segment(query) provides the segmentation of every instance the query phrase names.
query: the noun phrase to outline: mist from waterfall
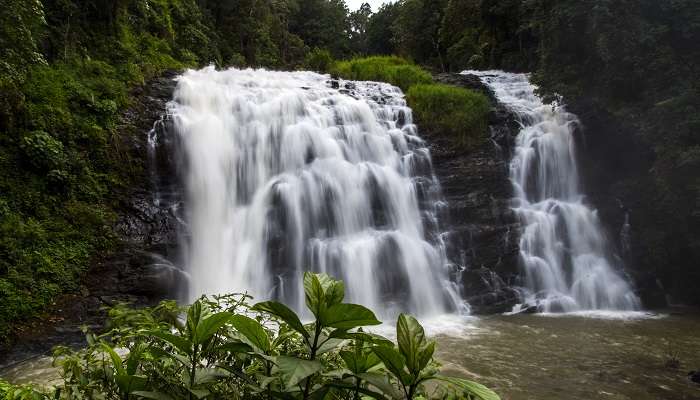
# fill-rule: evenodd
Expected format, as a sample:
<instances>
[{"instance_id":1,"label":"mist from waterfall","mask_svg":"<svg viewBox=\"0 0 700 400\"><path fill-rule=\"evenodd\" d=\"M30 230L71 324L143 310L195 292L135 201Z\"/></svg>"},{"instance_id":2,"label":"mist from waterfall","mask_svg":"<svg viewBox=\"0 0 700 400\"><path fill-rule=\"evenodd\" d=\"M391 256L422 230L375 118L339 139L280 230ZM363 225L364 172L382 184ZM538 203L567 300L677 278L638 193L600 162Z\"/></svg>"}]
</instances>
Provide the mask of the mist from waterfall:
<instances>
[{"instance_id":1,"label":"mist from waterfall","mask_svg":"<svg viewBox=\"0 0 700 400\"><path fill-rule=\"evenodd\" d=\"M200 70L189 70L180 77L169 111L178 140L179 168L184 183L187 232L183 237L184 260L191 275L187 296L189 301L201 295L246 291L258 300L276 298L301 311L304 303L301 278L304 270L323 272L345 281L347 300L365 305L388 318L403 310L423 316L441 314L463 307L455 286L448 278L450 267L445 255L439 217L443 204L438 183L433 174L429 151L419 136L401 90L385 83L341 81L332 87L328 76L309 72L283 72L231 69L220 72L211 67Z\"/></svg>"},{"instance_id":2,"label":"mist from waterfall","mask_svg":"<svg viewBox=\"0 0 700 400\"><path fill-rule=\"evenodd\" d=\"M641 303L623 276L612 252L596 211L585 204L580 185L575 154L574 130L579 122L576 117L561 106L544 104L535 93L536 87L530 83L527 75L492 71L466 71L463 73L476 75L494 91L496 98L518 116L522 127L516 139L513 157L510 163L510 177L514 190L514 209L522 222L523 230L520 241L520 254L524 277L523 300L526 305L536 305L540 312L568 312L584 310L638 310Z\"/></svg>"}]
</instances>

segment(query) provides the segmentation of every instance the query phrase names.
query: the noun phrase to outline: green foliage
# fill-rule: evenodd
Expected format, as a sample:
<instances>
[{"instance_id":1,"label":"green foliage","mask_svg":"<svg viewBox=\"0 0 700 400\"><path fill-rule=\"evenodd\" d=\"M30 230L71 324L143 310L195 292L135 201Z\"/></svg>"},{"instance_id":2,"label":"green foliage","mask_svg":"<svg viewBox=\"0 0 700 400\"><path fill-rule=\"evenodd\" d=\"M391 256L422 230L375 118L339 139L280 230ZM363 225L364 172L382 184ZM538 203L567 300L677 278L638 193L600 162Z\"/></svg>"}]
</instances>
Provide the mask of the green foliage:
<instances>
[{"instance_id":1,"label":"green foliage","mask_svg":"<svg viewBox=\"0 0 700 400\"><path fill-rule=\"evenodd\" d=\"M478 383L439 375L438 364L432 359L435 341L428 341L418 320L402 314L397 323L398 346L379 335L364 332L360 327L380 324L371 311L359 305L344 303L344 284L325 275L305 273L304 284L307 307L316 318L304 325L295 313L281 303L267 302L249 306L247 296L237 295L200 299L188 307L180 308L172 302L165 302L154 308L135 310L120 305L110 311L111 329L102 335L87 334L88 347L77 352L64 347L55 349L55 365L61 368L64 383L52 392L42 394L29 388L21 388L33 397L7 397L13 399L217 399L221 398L246 399L454 399L499 400L496 394ZM0 394L20 390L0 382Z\"/></svg>"},{"instance_id":2,"label":"green foliage","mask_svg":"<svg viewBox=\"0 0 700 400\"><path fill-rule=\"evenodd\" d=\"M430 121L430 126L436 133L455 138L463 147L472 148L484 142L487 138L488 113L490 109L489 102L483 94L466 89L437 84L417 85L410 88L407 94L407 99L419 121Z\"/></svg>"},{"instance_id":3,"label":"green foliage","mask_svg":"<svg viewBox=\"0 0 700 400\"><path fill-rule=\"evenodd\" d=\"M0 400L45 400L49 398L46 394L28 385L13 385L0 379Z\"/></svg>"},{"instance_id":4,"label":"green foliage","mask_svg":"<svg viewBox=\"0 0 700 400\"><path fill-rule=\"evenodd\" d=\"M334 60L331 54L328 50L315 48L310 52L307 55L304 61L304 67L310 70L325 73L329 71L333 64Z\"/></svg>"},{"instance_id":5,"label":"green foliage","mask_svg":"<svg viewBox=\"0 0 700 400\"><path fill-rule=\"evenodd\" d=\"M372 81L382 81L387 82L399 87L406 92L412 85L427 83L432 83L432 76L426 71L404 59L394 56L372 56L374 57L358 58L347 61L341 61L336 63L331 69L331 73L345 79Z\"/></svg>"},{"instance_id":6,"label":"green foliage","mask_svg":"<svg viewBox=\"0 0 700 400\"><path fill-rule=\"evenodd\" d=\"M292 0L266 2L247 0L206 1L188 0L43 0L0 0L0 136L0 206L0 342L7 341L14 322L35 316L47 308L62 292L77 290L81 275L95 258L114 249L118 243L110 229L130 186L143 175L140 164L132 161L119 128L119 116L130 104L130 91L166 70L211 64L294 68L304 64L323 70L330 64L329 51L339 54L349 49L347 10L342 1L319 0L302 4ZM309 45L319 49L307 56Z\"/></svg>"}]
</instances>

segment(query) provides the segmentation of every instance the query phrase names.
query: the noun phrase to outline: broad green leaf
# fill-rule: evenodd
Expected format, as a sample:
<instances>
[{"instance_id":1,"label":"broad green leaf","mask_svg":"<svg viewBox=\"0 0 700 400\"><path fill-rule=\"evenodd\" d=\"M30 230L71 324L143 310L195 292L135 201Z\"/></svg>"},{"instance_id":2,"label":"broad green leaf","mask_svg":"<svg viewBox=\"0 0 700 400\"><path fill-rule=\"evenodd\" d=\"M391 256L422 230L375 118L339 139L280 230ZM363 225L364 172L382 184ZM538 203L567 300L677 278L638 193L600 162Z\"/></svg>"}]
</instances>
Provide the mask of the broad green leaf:
<instances>
[{"instance_id":1,"label":"broad green leaf","mask_svg":"<svg viewBox=\"0 0 700 400\"><path fill-rule=\"evenodd\" d=\"M131 393L135 391L140 391L145 389L148 381L148 377L130 375L122 374L118 374L115 376L115 380L121 392L127 394Z\"/></svg>"},{"instance_id":2,"label":"broad green leaf","mask_svg":"<svg viewBox=\"0 0 700 400\"><path fill-rule=\"evenodd\" d=\"M147 391L136 391L131 394L138 397L143 398L155 400L172 400L174 399L170 396L166 394L161 392Z\"/></svg>"},{"instance_id":3,"label":"broad green leaf","mask_svg":"<svg viewBox=\"0 0 700 400\"><path fill-rule=\"evenodd\" d=\"M242 334L248 341L252 345L266 353L270 351L270 340L268 334L259 322L253 319L243 315L234 315L231 320L231 322L238 332Z\"/></svg>"},{"instance_id":4,"label":"broad green leaf","mask_svg":"<svg viewBox=\"0 0 700 400\"><path fill-rule=\"evenodd\" d=\"M217 350L231 353L245 353L249 352L253 350L251 346L245 343L241 342L235 342L231 341L233 342L228 342L218 347L217 346Z\"/></svg>"},{"instance_id":5,"label":"broad green leaf","mask_svg":"<svg viewBox=\"0 0 700 400\"><path fill-rule=\"evenodd\" d=\"M329 291L330 287L339 281L328 275L324 273L316 273L318 274L313 274L318 280L325 294Z\"/></svg>"},{"instance_id":6,"label":"broad green leaf","mask_svg":"<svg viewBox=\"0 0 700 400\"><path fill-rule=\"evenodd\" d=\"M419 364L419 370L423 370L428 364L432 358L435 350L435 341L430 341L427 345L421 348L419 352L419 356L418 360Z\"/></svg>"},{"instance_id":7,"label":"broad green leaf","mask_svg":"<svg viewBox=\"0 0 700 400\"><path fill-rule=\"evenodd\" d=\"M439 381L442 383L442 388L445 392L443 398L450 399L462 399L470 395L472 399L479 400L500 400L500 397L490 389L483 385L469 380L457 378L441 376L438 376L431 379Z\"/></svg>"},{"instance_id":8,"label":"broad green leaf","mask_svg":"<svg viewBox=\"0 0 700 400\"><path fill-rule=\"evenodd\" d=\"M208 340L224 325L231 320L232 314L228 312L221 312L211 315L210 315L200 321L194 338L195 344L202 344Z\"/></svg>"},{"instance_id":9,"label":"broad green leaf","mask_svg":"<svg viewBox=\"0 0 700 400\"><path fill-rule=\"evenodd\" d=\"M300 333L307 338L310 336L308 332L304 327L297 314L284 304L272 301L258 303L252 307L252 311L259 311L268 313L278 317L290 326L291 328Z\"/></svg>"},{"instance_id":10,"label":"broad green leaf","mask_svg":"<svg viewBox=\"0 0 700 400\"><path fill-rule=\"evenodd\" d=\"M334 305L325 310L319 319L324 327L331 327L345 330L361 326L374 325L378 325L382 323L377 320L375 315L372 311L361 305L343 303Z\"/></svg>"},{"instance_id":11,"label":"broad green leaf","mask_svg":"<svg viewBox=\"0 0 700 400\"><path fill-rule=\"evenodd\" d=\"M355 352L347 351L340 351L340 356L343 360L347 368L352 372L356 374L366 372L365 365L365 356L355 354Z\"/></svg>"},{"instance_id":12,"label":"broad green leaf","mask_svg":"<svg viewBox=\"0 0 700 400\"><path fill-rule=\"evenodd\" d=\"M402 314L398 317L397 326L397 338L399 349L402 354L406 359L406 363L409 369L413 374L417 374L420 370L420 356L419 351L424 346L425 340L425 336L423 328L415 318Z\"/></svg>"},{"instance_id":13,"label":"broad green leaf","mask_svg":"<svg viewBox=\"0 0 700 400\"><path fill-rule=\"evenodd\" d=\"M362 373L357 375L357 377L367 382L378 389L387 397L394 399L403 399L405 398L404 394L393 385L389 380L386 375L377 373Z\"/></svg>"},{"instance_id":14,"label":"broad green leaf","mask_svg":"<svg viewBox=\"0 0 700 400\"><path fill-rule=\"evenodd\" d=\"M340 355L349 370L356 374L368 372L367 371L371 368L379 364L381 361L374 352L368 351L357 352L353 351L341 351Z\"/></svg>"},{"instance_id":15,"label":"broad green leaf","mask_svg":"<svg viewBox=\"0 0 700 400\"><path fill-rule=\"evenodd\" d=\"M202 399L207 397L212 394L209 390L205 389L196 389L190 388L189 391L191 393L198 399Z\"/></svg>"},{"instance_id":16,"label":"broad green leaf","mask_svg":"<svg viewBox=\"0 0 700 400\"><path fill-rule=\"evenodd\" d=\"M103 350L110 356L113 365L118 375L119 374L125 374L124 370L121 357L117 354L113 348L106 343L103 342L99 344Z\"/></svg>"},{"instance_id":17,"label":"broad green leaf","mask_svg":"<svg viewBox=\"0 0 700 400\"><path fill-rule=\"evenodd\" d=\"M317 350L316 353L318 355L324 354L337 348L344 346L349 341L342 339L324 338Z\"/></svg>"},{"instance_id":18,"label":"broad green leaf","mask_svg":"<svg viewBox=\"0 0 700 400\"><path fill-rule=\"evenodd\" d=\"M231 376L229 372L221 369L213 368L198 368L195 372L195 385L199 385L207 383L214 382L222 378L225 378Z\"/></svg>"},{"instance_id":19,"label":"broad green leaf","mask_svg":"<svg viewBox=\"0 0 700 400\"><path fill-rule=\"evenodd\" d=\"M346 339L364 342L373 344L381 346L387 346L391 347L394 345L392 341L380 335L375 334L366 332L348 332L344 329L337 329L332 331L329 337Z\"/></svg>"},{"instance_id":20,"label":"broad green leaf","mask_svg":"<svg viewBox=\"0 0 700 400\"><path fill-rule=\"evenodd\" d=\"M377 392L371 390L363 387L357 388L355 383L344 381L332 381L326 384L334 388L342 389L352 391L359 390L357 391L365 396L360 396L364 400L368 398L376 399L381 400L386 400L391 397L387 395ZM396 399L404 400L403 398L397 397Z\"/></svg>"},{"instance_id":21,"label":"broad green leaf","mask_svg":"<svg viewBox=\"0 0 700 400\"><path fill-rule=\"evenodd\" d=\"M325 290L325 295L326 305L329 307L342 302L344 298L344 283L341 281L334 281L328 285L328 286Z\"/></svg>"},{"instance_id":22,"label":"broad green leaf","mask_svg":"<svg viewBox=\"0 0 700 400\"><path fill-rule=\"evenodd\" d=\"M304 379L322 370L322 364L318 361L305 360L293 357L283 356L278 356L275 361L280 373L282 381L285 387L289 389L295 386Z\"/></svg>"},{"instance_id":23,"label":"broad green leaf","mask_svg":"<svg viewBox=\"0 0 700 400\"><path fill-rule=\"evenodd\" d=\"M410 384L410 377L405 370L405 360L402 354L401 354L393 348L382 346L377 346L372 349L373 351L382 362L387 369L400 381L404 384Z\"/></svg>"},{"instance_id":24,"label":"broad green leaf","mask_svg":"<svg viewBox=\"0 0 700 400\"><path fill-rule=\"evenodd\" d=\"M325 306L325 296L323 288L319 280L319 276L310 272L305 272L303 282L305 294L305 300L307 307L316 317L318 320Z\"/></svg>"},{"instance_id":25,"label":"broad green leaf","mask_svg":"<svg viewBox=\"0 0 700 400\"><path fill-rule=\"evenodd\" d=\"M291 340L293 341L296 337L298 333L297 331L290 329L280 329L277 337L273 340L272 345L273 349L278 347Z\"/></svg>"},{"instance_id":26,"label":"broad green leaf","mask_svg":"<svg viewBox=\"0 0 700 400\"><path fill-rule=\"evenodd\" d=\"M192 350L192 343L187 339L183 337L174 335L166 332L158 331L147 331L146 334L149 335L154 336L163 340L170 344L182 352L186 354L191 354Z\"/></svg>"}]
</instances>

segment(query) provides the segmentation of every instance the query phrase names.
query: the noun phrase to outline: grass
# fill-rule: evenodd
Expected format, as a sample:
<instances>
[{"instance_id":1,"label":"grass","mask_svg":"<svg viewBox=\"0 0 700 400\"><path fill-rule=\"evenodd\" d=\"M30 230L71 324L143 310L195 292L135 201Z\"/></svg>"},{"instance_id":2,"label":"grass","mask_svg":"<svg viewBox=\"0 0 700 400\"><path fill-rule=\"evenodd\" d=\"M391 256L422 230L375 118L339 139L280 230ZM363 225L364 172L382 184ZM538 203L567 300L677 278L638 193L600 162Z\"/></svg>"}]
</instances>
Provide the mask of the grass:
<instances>
[{"instance_id":1,"label":"grass","mask_svg":"<svg viewBox=\"0 0 700 400\"><path fill-rule=\"evenodd\" d=\"M331 74L345 79L369 81L383 81L399 87L406 92L412 85L430 83L433 81L430 73L402 58L394 56L372 56L374 57L356 58L351 60L336 62L330 70Z\"/></svg>"},{"instance_id":2,"label":"grass","mask_svg":"<svg viewBox=\"0 0 700 400\"><path fill-rule=\"evenodd\" d=\"M485 141L488 122L487 118L490 107L487 99L483 94L463 88L434 83L430 73L405 59L395 56L374 56L336 62L330 69L331 74L345 79L371 81L383 81L399 87L406 93L407 102L412 108L420 124L432 133L448 137L466 149L471 149Z\"/></svg>"},{"instance_id":3,"label":"grass","mask_svg":"<svg viewBox=\"0 0 700 400\"><path fill-rule=\"evenodd\" d=\"M418 122L430 126L430 130L437 133L454 139L464 148L471 149L483 143L487 139L488 115L490 107L487 99L483 94L466 89L440 84L419 84L411 87L407 94L407 100L417 118Z\"/></svg>"}]
</instances>

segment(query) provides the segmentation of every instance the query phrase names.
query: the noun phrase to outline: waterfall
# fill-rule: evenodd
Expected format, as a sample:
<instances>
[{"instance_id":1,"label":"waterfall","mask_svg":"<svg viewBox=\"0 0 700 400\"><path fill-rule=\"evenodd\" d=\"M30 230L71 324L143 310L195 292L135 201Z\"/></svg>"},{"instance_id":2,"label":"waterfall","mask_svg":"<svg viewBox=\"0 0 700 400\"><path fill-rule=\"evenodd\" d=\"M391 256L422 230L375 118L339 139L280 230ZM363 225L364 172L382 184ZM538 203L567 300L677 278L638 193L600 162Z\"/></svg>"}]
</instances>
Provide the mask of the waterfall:
<instances>
[{"instance_id":1,"label":"waterfall","mask_svg":"<svg viewBox=\"0 0 700 400\"><path fill-rule=\"evenodd\" d=\"M331 83L328 76L309 72L284 72L230 69L220 72L211 67L189 71L180 76L169 110L178 141L179 171L184 184L187 232L183 239L187 268L191 276L187 296L191 300L203 294L247 292L258 300L278 298L299 311L305 307L301 277L305 270L327 273L346 282L346 300L366 305L387 318L403 310L420 315L434 315L458 309L461 302L454 284L448 279L450 265L446 260L439 219L442 204L439 185L433 174L429 151L419 136L401 90L385 83L340 81Z\"/></svg>"},{"instance_id":2,"label":"waterfall","mask_svg":"<svg viewBox=\"0 0 700 400\"><path fill-rule=\"evenodd\" d=\"M515 141L514 155L510 164L510 177L514 190L514 210L522 221L523 230L520 242L520 254L524 280L523 296L525 304L536 305L541 312L567 312L585 310L635 310L640 308L640 303L616 265L596 211L585 204L579 181L575 151L574 129L578 123L577 117L558 105L545 105L535 93L536 87L530 83L527 75L492 71L466 71L463 73L476 75L493 90L497 98L518 116L522 127Z\"/></svg>"}]
</instances>

